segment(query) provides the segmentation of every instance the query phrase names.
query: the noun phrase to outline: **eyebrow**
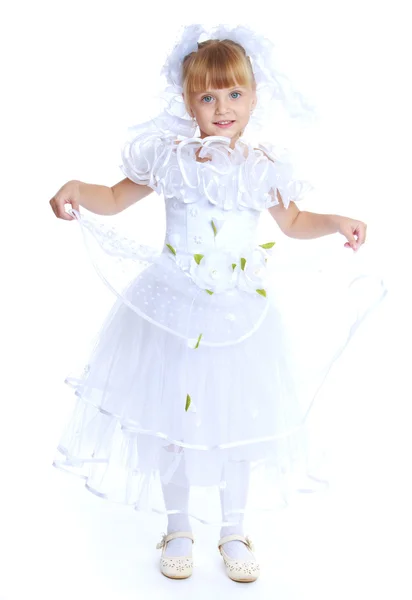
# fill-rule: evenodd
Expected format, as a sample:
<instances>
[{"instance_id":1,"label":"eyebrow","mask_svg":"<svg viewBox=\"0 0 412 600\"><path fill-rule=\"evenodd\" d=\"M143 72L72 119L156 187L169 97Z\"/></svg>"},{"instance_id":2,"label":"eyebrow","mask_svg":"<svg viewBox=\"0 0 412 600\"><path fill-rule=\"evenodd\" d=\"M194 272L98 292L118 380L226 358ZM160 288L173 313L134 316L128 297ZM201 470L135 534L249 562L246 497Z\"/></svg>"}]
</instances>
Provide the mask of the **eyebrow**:
<instances>
[{"instance_id":1,"label":"eyebrow","mask_svg":"<svg viewBox=\"0 0 412 600\"><path fill-rule=\"evenodd\" d=\"M234 86L227 89L230 91L241 88L242 89L246 89L246 87L241 85L237 85L239 86ZM211 90L205 90L207 91L199 92L198 91L198 95L205 94L210 94L214 92ZM213 91L217 91L219 90L215 90Z\"/></svg>"}]
</instances>

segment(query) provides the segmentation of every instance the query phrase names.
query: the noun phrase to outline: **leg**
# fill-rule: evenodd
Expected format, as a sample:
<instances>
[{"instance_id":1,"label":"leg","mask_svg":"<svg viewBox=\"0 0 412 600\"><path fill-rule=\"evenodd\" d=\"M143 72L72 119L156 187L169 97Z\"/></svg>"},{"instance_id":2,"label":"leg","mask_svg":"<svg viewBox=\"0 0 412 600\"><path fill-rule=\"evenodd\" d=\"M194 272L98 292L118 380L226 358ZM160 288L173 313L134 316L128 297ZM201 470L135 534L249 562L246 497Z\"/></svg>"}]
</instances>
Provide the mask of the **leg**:
<instances>
[{"instance_id":1,"label":"leg","mask_svg":"<svg viewBox=\"0 0 412 600\"><path fill-rule=\"evenodd\" d=\"M225 485L220 491L220 496L222 512L222 520L231 524L222 526L220 533L221 537L234 534L244 535L243 523L244 517L243 513L231 512L237 510L245 510L249 486L250 472L250 463L246 461L227 461L224 468L223 475L223 480ZM228 541L223 546L225 551L231 558L243 560L249 560L251 555L249 549L241 541Z\"/></svg>"},{"instance_id":2,"label":"leg","mask_svg":"<svg viewBox=\"0 0 412 600\"><path fill-rule=\"evenodd\" d=\"M192 531L188 514L189 510L189 496L190 488L185 475L185 463L183 449L178 450L172 444L161 451L165 452L164 459L164 463L168 464L171 454L169 453L174 453L174 458L177 458L180 462L170 481L166 483L162 483L162 489L166 510L171 511L180 511L168 515L167 533L179 531ZM192 552L192 541L187 538L178 538L168 542L165 552L165 556L190 556ZM183 454L180 456L181 451Z\"/></svg>"}]
</instances>

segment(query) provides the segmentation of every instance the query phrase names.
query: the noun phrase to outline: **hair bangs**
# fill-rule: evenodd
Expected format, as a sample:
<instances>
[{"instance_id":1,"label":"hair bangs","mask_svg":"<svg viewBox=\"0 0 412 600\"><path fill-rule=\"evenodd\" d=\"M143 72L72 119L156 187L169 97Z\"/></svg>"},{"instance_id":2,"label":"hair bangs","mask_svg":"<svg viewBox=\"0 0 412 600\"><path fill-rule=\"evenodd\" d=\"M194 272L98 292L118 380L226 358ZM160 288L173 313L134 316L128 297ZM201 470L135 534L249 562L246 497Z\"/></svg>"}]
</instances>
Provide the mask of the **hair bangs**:
<instances>
[{"instance_id":1,"label":"hair bangs","mask_svg":"<svg viewBox=\"0 0 412 600\"><path fill-rule=\"evenodd\" d=\"M184 91L189 97L193 94L212 89L232 88L237 85L254 87L254 79L250 61L241 46L229 40L217 41L209 40L199 44L199 50L187 56L183 65Z\"/></svg>"}]
</instances>

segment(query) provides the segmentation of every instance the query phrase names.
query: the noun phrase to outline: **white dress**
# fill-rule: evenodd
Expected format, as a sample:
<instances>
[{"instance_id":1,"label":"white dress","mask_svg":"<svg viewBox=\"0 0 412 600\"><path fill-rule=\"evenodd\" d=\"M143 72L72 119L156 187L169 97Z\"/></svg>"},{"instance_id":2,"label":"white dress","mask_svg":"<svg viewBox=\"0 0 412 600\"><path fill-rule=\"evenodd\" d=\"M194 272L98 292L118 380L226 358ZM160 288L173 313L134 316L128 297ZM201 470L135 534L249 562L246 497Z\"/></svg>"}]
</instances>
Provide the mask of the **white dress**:
<instances>
[{"instance_id":1,"label":"white dress","mask_svg":"<svg viewBox=\"0 0 412 600\"><path fill-rule=\"evenodd\" d=\"M319 454L313 453L308 429L316 392L365 315L386 295L384 282L374 277L303 271L293 277L276 268L276 240L256 240L258 220L264 210L279 203L277 189L286 207L291 200L301 200L308 188L305 182L295 180L288 160L276 159L266 147L255 148L239 140L231 153L226 137L186 138L178 143L172 133L139 131L123 148L121 169L135 183L148 185L164 197L167 229L163 250L145 246L90 217L76 212L93 264L117 298L96 337L94 348L82 372L67 377L66 382L75 389L76 405L61 439L54 465L84 478L87 489L101 497L142 510L166 513L160 483L190 484L190 514L204 523L221 523L219 491L225 488L227 467L246 460L252 471L247 511L276 509L289 501L295 492L314 491L328 484L319 473ZM299 295L300 317L310 320L307 330L291 329L297 315L286 310ZM232 512L242 511L234 489L230 499ZM209 160L198 162L195 152L201 147L200 157ZM184 459L184 469L177 469Z\"/></svg>"}]
</instances>

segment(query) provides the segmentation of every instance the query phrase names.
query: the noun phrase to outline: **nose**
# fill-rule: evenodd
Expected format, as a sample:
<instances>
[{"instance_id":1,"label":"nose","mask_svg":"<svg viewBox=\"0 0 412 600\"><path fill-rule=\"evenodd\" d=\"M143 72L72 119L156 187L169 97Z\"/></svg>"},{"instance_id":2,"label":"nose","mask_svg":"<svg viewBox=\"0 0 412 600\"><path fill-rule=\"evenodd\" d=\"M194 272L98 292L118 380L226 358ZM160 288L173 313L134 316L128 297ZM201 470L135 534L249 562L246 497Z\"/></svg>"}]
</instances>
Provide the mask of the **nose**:
<instances>
[{"instance_id":1,"label":"nose","mask_svg":"<svg viewBox=\"0 0 412 600\"><path fill-rule=\"evenodd\" d=\"M228 109L225 100L217 100L216 103L216 114L219 115L223 115L227 113Z\"/></svg>"}]
</instances>

